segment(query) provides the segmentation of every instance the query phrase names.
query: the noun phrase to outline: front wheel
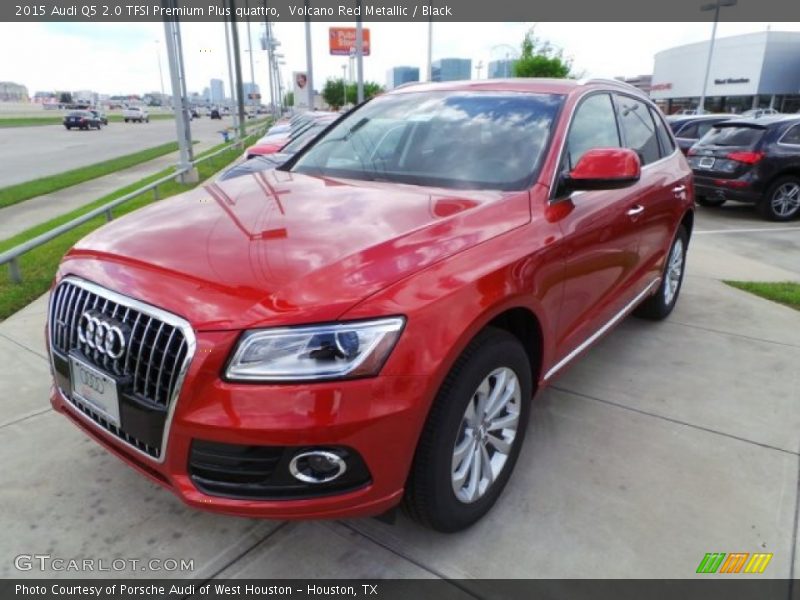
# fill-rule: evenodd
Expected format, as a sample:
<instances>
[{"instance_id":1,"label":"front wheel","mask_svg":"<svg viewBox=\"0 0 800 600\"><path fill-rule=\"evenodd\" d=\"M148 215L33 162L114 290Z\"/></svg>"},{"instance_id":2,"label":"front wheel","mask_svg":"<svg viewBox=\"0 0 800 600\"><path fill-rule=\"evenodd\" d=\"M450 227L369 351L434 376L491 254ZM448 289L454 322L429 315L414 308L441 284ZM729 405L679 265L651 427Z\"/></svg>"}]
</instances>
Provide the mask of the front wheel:
<instances>
[{"instance_id":1,"label":"front wheel","mask_svg":"<svg viewBox=\"0 0 800 600\"><path fill-rule=\"evenodd\" d=\"M778 178L767 191L764 197L758 206L761 213L765 218L775 221L788 221L800 214L800 179L792 176Z\"/></svg>"},{"instance_id":2,"label":"front wheel","mask_svg":"<svg viewBox=\"0 0 800 600\"><path fill-rule=\"evenodd\" d=\"M456 362L441 387L432 407L417 448L404 499L404 507L411 516L423 524L441 532L455 532L472 525L490 510L500 495L512 472L524 439L532 393L532 377L529 358L518 339L503 330L487 328L474 339Z\"/></svg>"},{"instance_id":3,"label":"front wheel","mask_svg":"<svg viewBox=\"0 0 800 600\"><path fill-rule=\"evenodd\" d=\"M672 311L677 301L682 284L685 269L686 255L689 237L685 227L680 225L668 255L660 284L656 293L640 304L634 312L635 316L652 320L660 320L666 318Z\"/></svg>"}]
</instances>

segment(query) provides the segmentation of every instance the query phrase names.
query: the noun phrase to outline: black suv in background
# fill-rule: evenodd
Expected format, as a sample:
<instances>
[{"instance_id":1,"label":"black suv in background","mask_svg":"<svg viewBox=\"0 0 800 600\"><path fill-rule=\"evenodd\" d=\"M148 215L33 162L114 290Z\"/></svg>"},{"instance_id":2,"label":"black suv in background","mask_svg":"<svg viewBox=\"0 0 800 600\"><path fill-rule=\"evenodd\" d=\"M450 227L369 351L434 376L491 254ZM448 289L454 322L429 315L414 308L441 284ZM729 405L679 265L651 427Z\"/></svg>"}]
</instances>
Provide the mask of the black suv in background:
<instances>
[{"instance_id":1,"label":"black suv in background","mask_svg":"<svg viewBox=\"0 0 800 600\"><path fill-rule=\"evenodd\" d=\"M718 123L688 151L688 161L695 175L696 202L705 206L719 206L728 200L755 204L765 218L778 221L787 221L800 215L800 117L782 115L756 118L744 118Z\"/></svg>"},{"instance_id":2,"label":"black suv in background","mask_svg":"<svg viewBox=\"0 0 800 600\"><path fill-rule=\"evenodd\" d=\"M674 115L667 117L667 122L676 138L679 147L684 154L716 124L738 117L736 115L730 114L704 114L702 115Z\"/></svg>"}]
</instances>

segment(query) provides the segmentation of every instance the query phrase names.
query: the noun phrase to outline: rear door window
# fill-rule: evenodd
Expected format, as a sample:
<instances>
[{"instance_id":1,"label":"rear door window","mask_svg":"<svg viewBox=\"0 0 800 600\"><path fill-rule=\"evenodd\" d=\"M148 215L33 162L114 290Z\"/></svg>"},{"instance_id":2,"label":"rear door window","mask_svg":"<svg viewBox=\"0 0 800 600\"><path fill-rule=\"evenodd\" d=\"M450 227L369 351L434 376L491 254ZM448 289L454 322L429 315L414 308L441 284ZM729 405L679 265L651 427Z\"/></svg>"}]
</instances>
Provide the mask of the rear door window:
<instances>
[{"instance_id":1,"label":"rear door window","mask_svg":"<svg viewBox=\"0 0 800 600\"><path fill-rule=\"evenodd\" d=\"M676 149L672 138L669 134L663 120L657 110L656 110L651 107L650 110L652 118L655 124L657 137L660 148L660 153L661 157L668 156Z\"/></svg>"},{"instance_id":2,"label":"rear door window","mask_svg":"<svg viewBox=\"0 0 800 600\"><path fill-rule=\"evenodd\" d=\"M656 127L647 104L631 97L618 94L617 99L619 118L626 146L638 154L643 166L660 159L660 149L656 131Z\"/></svg>"}]
</instances>

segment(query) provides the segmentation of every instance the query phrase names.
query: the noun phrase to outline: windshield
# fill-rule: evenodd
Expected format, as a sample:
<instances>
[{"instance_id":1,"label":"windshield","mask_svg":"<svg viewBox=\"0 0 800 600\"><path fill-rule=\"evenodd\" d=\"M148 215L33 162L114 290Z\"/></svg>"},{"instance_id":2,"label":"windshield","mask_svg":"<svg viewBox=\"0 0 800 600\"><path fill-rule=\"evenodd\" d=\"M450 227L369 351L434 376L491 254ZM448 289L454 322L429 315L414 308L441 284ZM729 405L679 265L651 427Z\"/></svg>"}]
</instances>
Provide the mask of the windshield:
<instances>
[{"instance_id":1,"label":"windshield","mask_svg":"<svg viewBox=\"0 0 800 600\"><path fill-rule=\"evenodd\" d=\"M347 116L303 154L291 170L311 175L387 181L454 188L512 190L522 189L530 183L548 144L551 128L563 100L561 95L494 92L420 92L382 96L371 101Z\"/></svg>"},{"instance_id":2,"label":"windshield","mask_svg":"<svg viewBox=\"0 0 800 600\"><path fill-rule=\"evenodd\" d=\"M709 130L706 134L698 143L698 145L730 146L743 147L752 147L756 145L761 138L764 132L764 128L741 126L730 126L718 125Z\"/></svg>"}]
</instances>

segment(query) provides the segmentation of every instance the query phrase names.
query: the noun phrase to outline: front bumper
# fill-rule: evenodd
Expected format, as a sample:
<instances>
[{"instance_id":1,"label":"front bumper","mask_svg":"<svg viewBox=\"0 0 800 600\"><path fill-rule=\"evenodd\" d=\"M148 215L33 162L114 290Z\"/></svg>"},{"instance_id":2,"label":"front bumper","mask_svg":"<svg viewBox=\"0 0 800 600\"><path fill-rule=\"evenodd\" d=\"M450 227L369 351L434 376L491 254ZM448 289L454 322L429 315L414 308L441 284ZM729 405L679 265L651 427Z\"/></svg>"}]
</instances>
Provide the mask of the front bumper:
<instances>
[{"instance_id":1,"label":"front bumper","mask_svg":"<svg viewBox=\"0 0 800 600\"><path fill-rule=\"evenodd\" d=\"M387 376L359 380L281 385L240 384L222 381L219 375L237 336L231 332L198 333L198 350L189 369L176 405L160 460L144 455L93 421L74 406L61 390L54 387L51 398L52 405L109 450L152 480L169 489L190 506L233 515L282 519L332 518L371 516L385 512L400 501L420 431L427 411L428 379L420 376L399 377ZM245 499L205 493L198 488L190 473L190 452L193 441L260 446L303 447L344 447L353 449L363 460L370 475L368 483L352 490L294 499Z\"/></svg>"}]
</instances>

